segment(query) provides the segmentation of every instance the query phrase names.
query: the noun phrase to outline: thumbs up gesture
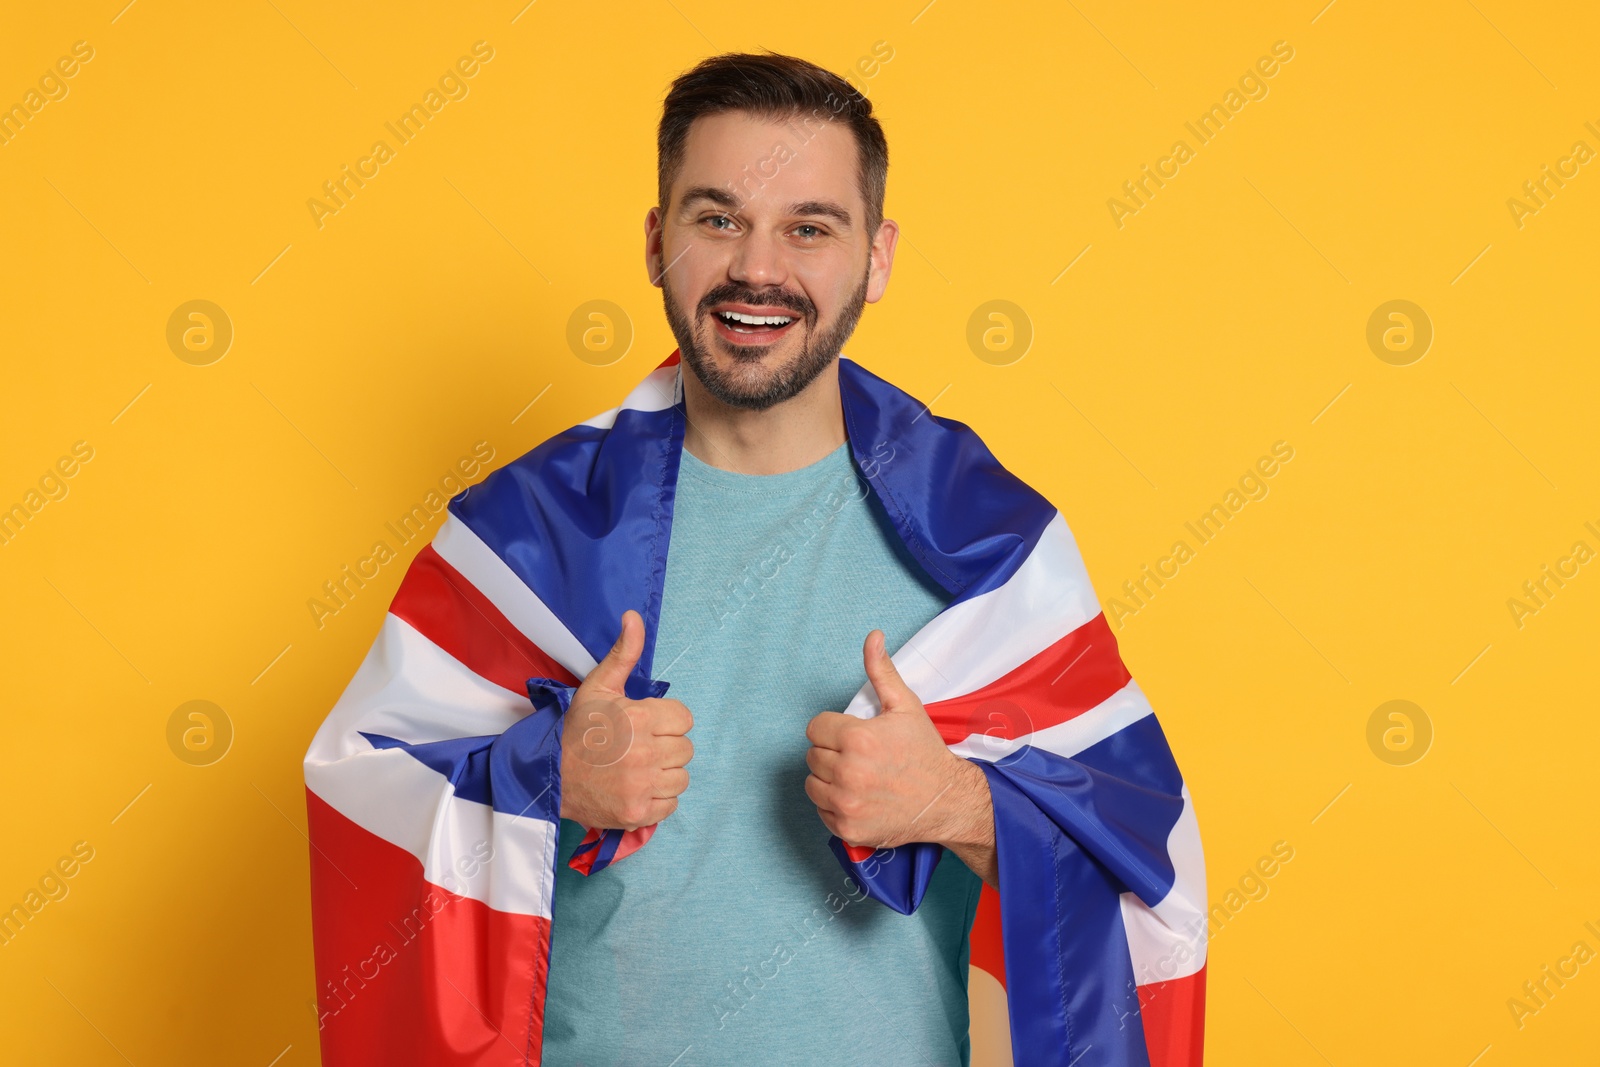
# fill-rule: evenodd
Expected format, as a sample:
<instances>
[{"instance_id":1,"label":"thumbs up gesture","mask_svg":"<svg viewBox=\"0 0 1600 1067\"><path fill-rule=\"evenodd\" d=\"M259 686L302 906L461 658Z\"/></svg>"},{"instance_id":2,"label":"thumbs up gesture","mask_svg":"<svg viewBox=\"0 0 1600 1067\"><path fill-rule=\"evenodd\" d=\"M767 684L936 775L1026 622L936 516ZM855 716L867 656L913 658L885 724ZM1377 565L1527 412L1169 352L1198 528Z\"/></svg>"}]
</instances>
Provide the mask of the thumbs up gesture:
<instances>
[{"instance_id":1,"label":"thumbs up gesture","mask_svg":"<svg viewBox=\"0 0 1600 1067\"><path fill-rule=\"evenodd\" d=\"M949 751L922 703L905 682L885 650L882 630L873 630L862 648L866 673L883 709L876 718L862 719L832 711L820 712L807 726L809 775L804 786L827 829L850 845L889 849L913 841L939 842L953 848L973 840L993 840L992 811L986 778L974 765Z\"/></svg>"},{"instance_id":2,"label":"thumbs up gesture","mask_svg":"<svg viewBox=\"0 0 1600 1067\"><path fill-rule=\"evenodd\" d=\"M625 611L617 641L576 690L563 720L561 742L561 816L591 828L632 830L658 823L677 809L677 799L688 787L687 763L693 758L693 743L686 736L693 724L692 713L680 701L663 698L628 700L623 688L644 649L645 627L637 611Z\"/></svg>"}]
</instances>

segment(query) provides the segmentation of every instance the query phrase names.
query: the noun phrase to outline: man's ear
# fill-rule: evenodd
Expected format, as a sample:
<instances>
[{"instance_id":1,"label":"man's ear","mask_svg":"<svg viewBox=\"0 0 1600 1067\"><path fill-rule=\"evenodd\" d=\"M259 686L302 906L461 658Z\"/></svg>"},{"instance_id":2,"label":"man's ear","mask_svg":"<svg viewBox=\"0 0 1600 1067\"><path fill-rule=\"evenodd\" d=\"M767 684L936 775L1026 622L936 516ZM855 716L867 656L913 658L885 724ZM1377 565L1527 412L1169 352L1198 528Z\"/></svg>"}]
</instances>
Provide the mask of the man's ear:
<instances>
[{"instance_id":1,"label":"man's ear","mask_svg":"<svg viewBox=\"0 0 1600 1067\"><path fill-rule=\"evenodd\" d=\"M648 211L645 220L645 262L647 270L647 276L653 286L661 288L664 271L664 258L662 246L663 229L662 225L663 213L659 206L653 206Z\"/></svg>"},{"instance_id":2,"label":"man's ear","mask_svg":"<svg viewBox=\"0 0 1600 1067\"><path fill-rule=\"evenodd\" d=\"M869 267L866 302L875 303L883 297L888 284L898 237L898 225L892 220L884 219L869 245Z\"/></svg>"}]
</instances>

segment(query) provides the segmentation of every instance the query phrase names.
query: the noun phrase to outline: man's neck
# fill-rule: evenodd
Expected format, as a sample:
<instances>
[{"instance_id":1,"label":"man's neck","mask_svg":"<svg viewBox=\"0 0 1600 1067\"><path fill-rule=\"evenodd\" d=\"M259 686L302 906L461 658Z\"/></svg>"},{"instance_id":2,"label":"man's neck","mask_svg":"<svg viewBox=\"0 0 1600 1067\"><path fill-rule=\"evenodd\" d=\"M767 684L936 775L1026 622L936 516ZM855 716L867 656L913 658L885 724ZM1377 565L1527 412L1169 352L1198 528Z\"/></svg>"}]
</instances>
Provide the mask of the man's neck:
<instances>
[{"instance_id":1,"label":"man's neck","mask_svg":"<svg viewBox=\"0 0 1600 1067\"><path fill-rule=\"evenodd\" d=\"M685 363L684 368L684 397L687 419L684 446L694 456L711 466L744 474L771 475L798 469L824 458L846 441L838 381L837 359L798 395L762 411L731 407L709 394Z\"/></svg>"}]
</instances>

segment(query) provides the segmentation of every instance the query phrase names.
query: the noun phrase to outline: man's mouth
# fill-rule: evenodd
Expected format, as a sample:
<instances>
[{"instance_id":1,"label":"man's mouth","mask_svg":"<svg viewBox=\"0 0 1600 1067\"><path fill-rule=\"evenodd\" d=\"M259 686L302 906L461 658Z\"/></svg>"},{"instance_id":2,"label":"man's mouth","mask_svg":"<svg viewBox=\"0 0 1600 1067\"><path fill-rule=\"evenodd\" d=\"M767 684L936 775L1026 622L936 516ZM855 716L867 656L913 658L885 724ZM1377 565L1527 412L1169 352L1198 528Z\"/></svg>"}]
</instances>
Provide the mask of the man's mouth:
<instances>
[{"instance_id":1,"label":"man's mouth","mask_svg":"<svg viewBox=\"0 0 1600 1067\"><path fill-rule=\"evenodd\" d=\"M712 310L711 314L720 335L734 344L768 344L786 332L801 317L795 313L784 309L764 309L758 312L751 312L724 308Z\"/></svg>"}]
</instances>

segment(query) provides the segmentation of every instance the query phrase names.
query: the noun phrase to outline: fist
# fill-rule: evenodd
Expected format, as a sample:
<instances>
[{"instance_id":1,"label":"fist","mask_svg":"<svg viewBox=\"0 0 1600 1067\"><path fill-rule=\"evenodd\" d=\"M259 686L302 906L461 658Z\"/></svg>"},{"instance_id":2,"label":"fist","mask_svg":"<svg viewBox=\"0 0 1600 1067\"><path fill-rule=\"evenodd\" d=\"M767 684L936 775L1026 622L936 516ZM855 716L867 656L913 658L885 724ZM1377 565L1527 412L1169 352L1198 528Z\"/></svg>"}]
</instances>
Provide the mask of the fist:
<instances>
[{"instance_id":1,"label":"fist","mask_svg":"<svg viewBox=\"0 0 1600 1067\"><path fill-rule=\"evenodd\" d=\"M679 796L689 787L687 765L693 754L693 744L686 735L693 726L692 713L680 701L669 699L630 700L624 695L624 685L643 651L645 632L642 617L631 609L623 614L619 639L576 690L561 727L561 815L589 828L633 830L656 824L676 810Z\"/></svg>"},{"instance_id":2,"label":"fist","mask_svg":"<svg viewBox=\"0 0 1600 1067\"><path fill-rule=\"evenodd\" d=\"M829 710L818 715L808 724L807 737L813 745L806 755L810 773L804 787L828 830L850 845L889 849L913 841L942 841L952 802L966 795L971 766L948 749L922 703L908 687L884 649L884 634L876 629L867 637L863 652L867 675L883 709L875 718L862 719Z\"/></svg>"}]
</instances>

